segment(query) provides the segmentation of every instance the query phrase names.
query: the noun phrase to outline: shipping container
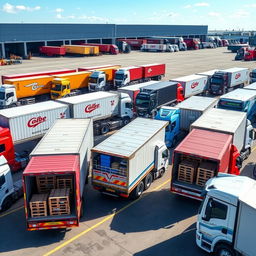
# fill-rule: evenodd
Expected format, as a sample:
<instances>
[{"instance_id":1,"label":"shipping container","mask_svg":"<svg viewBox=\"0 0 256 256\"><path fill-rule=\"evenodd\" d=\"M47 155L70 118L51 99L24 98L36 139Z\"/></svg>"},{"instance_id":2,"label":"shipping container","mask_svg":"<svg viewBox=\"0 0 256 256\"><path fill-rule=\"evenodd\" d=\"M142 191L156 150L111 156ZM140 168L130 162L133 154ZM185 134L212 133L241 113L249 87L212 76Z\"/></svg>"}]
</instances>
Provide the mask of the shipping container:
<instances>
[{"instance_id":1,"label":"shipping container","mask_svg":"<svg viewBox=\"0 0 256 256\"><path fill-rule=\"evenodd\" d=\"M62 48L63 46L66 50L66 53L71 54L87 55L91 55L91 47L76 45L63 45Z\"/></svg>"},{"instance_id":2,"label":"shipping container","mask_svg":"<svg viewBox=\"0 0 256 256\"><path fill-rule=\"evenodd\" d=\"M160 64L156 63L158 64L153 64L141 65L141 66L143 69L143 77L146 78L157 77L161 79L161 77L165 75L166 67L166 65L164 64Z\"/></svg>"},{"instance_id":3,"label":"shipping container","mask_svg":"<svg viewBox=\"0 0 256 256\"><path fill-rule=\"evenodd\" d=\"M79 221L83 211L83 196L85 183L88 177L91 153L91 149L93 146L93 128L91 119L66 119L64 120L57 120L41 141L38 144L31 154L31 159L23 174L23 182L26 225L28 230L37 230L63 228L79 226ZM42 192L49 199L45 201L45 212L36 212L32 211L31 202L34 195L42 196ZM56 197L50 197L56 193Z\"/></svg>"},{"instance_id":4,"label":"shipping container","mask_svg":"<svg viewBox=\"0 0 256 256\"><path fill-rule=\"evenodd\" d=\"M42 137L58 118L70 118L68 107L66 104L62 104L58 102L50 101L46 101L44 102L34 104L32 108L30 105L13 108L3 109L5 110L0 110L0 126L4 128L9 128L11 132L13 143L16 144L31 140Z\"/></svg>"},{"instance_id":5,"label":"shipping container","mask_svg":"<svg viewBox=\"0 0 256 256\"><path fill-rule=\"evenodd\" d=\"M43 54L47 55L48 56L64 56L66 53L66 49L64 47L52 46L41 46L39 49L40 53Z\"/></svg>"}]
</instances>

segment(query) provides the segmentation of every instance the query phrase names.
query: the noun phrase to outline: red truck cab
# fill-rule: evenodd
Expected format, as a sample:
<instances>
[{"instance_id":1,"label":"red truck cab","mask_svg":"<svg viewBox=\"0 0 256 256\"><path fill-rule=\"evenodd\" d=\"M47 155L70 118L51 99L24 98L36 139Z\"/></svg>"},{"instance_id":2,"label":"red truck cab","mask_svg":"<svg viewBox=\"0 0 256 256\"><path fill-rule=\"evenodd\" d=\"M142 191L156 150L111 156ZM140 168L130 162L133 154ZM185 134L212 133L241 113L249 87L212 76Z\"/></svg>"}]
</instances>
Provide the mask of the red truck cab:
<instances>
[{"instance_id":1,"label":"red truck cab","mask_svg":"<svg viewBox=\"0 0 256 256\"><path fill-rule=\"evenodd\" d=\"M240 155L237 149L232 143L232 135L197 129L193 129L181 143L174 149L172 164L172 175L170 191L173 193L199 200L203 198L201 194L203 192L204 186L208 179L214 177L220 172L238 175L240 172L237 164Z\"/></svg>"}]
</instances>

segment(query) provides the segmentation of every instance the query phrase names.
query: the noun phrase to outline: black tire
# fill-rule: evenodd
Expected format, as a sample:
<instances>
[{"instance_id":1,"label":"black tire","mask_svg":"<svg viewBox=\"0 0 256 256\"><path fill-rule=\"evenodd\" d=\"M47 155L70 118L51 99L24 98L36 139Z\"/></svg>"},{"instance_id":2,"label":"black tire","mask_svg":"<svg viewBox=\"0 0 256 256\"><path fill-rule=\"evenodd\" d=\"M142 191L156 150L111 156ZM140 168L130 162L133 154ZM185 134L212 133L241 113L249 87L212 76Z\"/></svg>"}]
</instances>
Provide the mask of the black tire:
<instances>
[{"instance_id":1,"label":"black tire","mask_svg":"<svg viewBox=\"0 0 256 256\"><path fill-rule=\"evenodd\" d=\"M103 124L101 128L101 134L103 135L109 132L110 130L109 125L107 124Z\"/></svg>"},{"instance_id":2,"label":"black tire","mask_svg":"<svg viewBox=\"0 0 256 256\"><path fill-rule=\"evenodd\" d=\"M132 192L132 199L138 199L142 194L144 190L144 183L141 181L137 186Z\"/></svg>"},{"instance_id":3,"label":"black tire","mask_svg":"<svg viewBox=\"0 0 256 256\"><path fill-rule=\"evenodd\" d=\"M130 121L130 118L129 117L125 117L124 119L123 117L123 126L127 125Z\"/></svg>"},{"instance_id":4,"label":"black tire","mask_svg":"<svg viewBox=\"0 0 256 256\"><path fill-rule=\"evenodd\" d=\"M160 178L164 175L165 171L165 169L163 167L161 170L160 168L159 174L159 178Z\"/></svg>"},{"instance_id":5,"label":"black tire","mask_svg":"<svg viewBox=\"0 0 256 256\"><path fill-rule=\"evenodd\" d=\"M217 256L237 256L236 252L228 245L224 244L220 244L218 245L217 245L214 251L214 255Z\"/></svg>"},{"instance_id":6,"label":"black tire","mask_svg":"<svg viewBox=\"0 0 256 256\"><path fill-rule=\"evenodd\" d=\"M10 208L12 204L13 200L12 200L11 196L9 196L5 198L2 205L2 211L4 211Z\"/></svg>"},{"instance_id":7,"label":"black tire","mask_svg":"<svg viewBox=\"0 0 256 256\"><path fill-rule=\"evenodd\" d=\"M150 173L145 177L144 184L144 190L147 190L151 185L153 181L153 177L151 173Z\"/></svg>"}]
</instances>

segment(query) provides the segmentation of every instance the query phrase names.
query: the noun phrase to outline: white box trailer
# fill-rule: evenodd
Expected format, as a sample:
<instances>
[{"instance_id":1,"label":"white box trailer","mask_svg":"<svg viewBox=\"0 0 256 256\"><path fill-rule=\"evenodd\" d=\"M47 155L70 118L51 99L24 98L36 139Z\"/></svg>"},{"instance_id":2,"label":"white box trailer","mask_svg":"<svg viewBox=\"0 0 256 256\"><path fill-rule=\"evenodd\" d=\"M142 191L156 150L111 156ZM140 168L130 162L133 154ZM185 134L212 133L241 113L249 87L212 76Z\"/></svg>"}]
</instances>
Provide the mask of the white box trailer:
<instances>
[{"instance_id":1,"label":"white box trailer","mask_svg":"<svg viewBox=\"0 0 256 256\"><path fill-rule=\"evenodd\" d=\"M189 131L190 129L190 125L196 120L204 113L208 110L216 106L217 104L217 99L215 98L206 97L198 96L193 96L176 105L176 108L180 110L180 129L184 131Z\"/></svg>"},{"instance_id":2,"label":"white box trailer","mask_svg":"<svg viewBox=\"0 0 256 256\"><path fill-rule=\"evenodd\" d=\"M163 52L174 52L174 50L171 45L167 44L143 44L141 47L141 51L149 51L154 52L152 51Z\"/></svg>"},{"instance_id":3,"label":"white box trailer","mask_svg":"<svg viewBox=\"0 0 256 256\"><path fill-rule=\"evenodd\" d=\"M190 76L186 76L172 79L169 81L178 82L182 85L182 86L184 90L184 97L187 98L191 96L198 95L204 93L205 93L207 86L207 77L202 75L188 75Z\"/></svg>"},{"instance_id":4,"label":"white box trailer","mask_svg":"<svg viewBox=\"0 0 256 256\"><path fill-rule=\"evenodd\" d=\"M37 103L32 105L28 105L0 110L0 126L4 128L9 128L12 135L13 143L16 144L35 139L42 137L53 124L56 119L63 118L70 118L68 107L66 104L62 104L58 102L52 101L44 101L46 102Z\"/></svg>"},{"instance_id":5,"label":"white box trailer","mask_svg":"<svg viewBox=\"0 0 256 256\"><path fill-rule=\"evenodd\" d=\"M196 128L197 129L201 129L230 134L233 136L233 143L237 148L241 152L244 148L247 140L247 136L248 132L247 133L248 126L247 121L247 117L246 113L242 112L228 110L212 108L194 122L191 126L191 130Z\"/></svg>"},{"instance_id":6,"label":"white box trailer","mask_svg":"<svg viewBox=\"0 0 256 256\"><path fill-rule=\"evenodd\" d=\"M218 71L219 70L213 69L215 70L211 70L203 72L196 73L196 75L200 75L208 77L207 78L207 83L206 90L208 90L210 82L210 80L214 73Z\"/></svg>"},{"instance_id":7,"label":"white box trailer","mask_svg":"<svg viewBox=\"0 0 256 256\"><path fill-rule=\"evenodd\" d=\"M131 193L135 197L140 196L144 189L147 189L150 185L154 178L162 176L168 165L168 151L165 144L165 128L168 124L168 122L142 118L137 118L126 126L92 149L92 160L93 164L92 175L92 183L94 188L104 193L109 193L125 197L128 197Z\"/></svg>"},{"instance_id":8,"label":"white box trailer","mask_svg":"<svg viewBox=\"0 0 256 256\"><path fill-rule=\"evenodd\" d=\"M244 87L244 89L252 90L256 90L256 82L251 84L250 84Z\"/></svg>"},{"instance_id":9,"label":"white box trailer","mask_svg":"<svg viewBox=\"0 0 256 256\"><path fill-rule=\"evenodd\" d=\"M228 86L226 87L234 87L241 84L247 85L249 81L249 69L247 68L238 68L234 67L236 68L224 69L226 70L221 70L221 72L229 74L228 75Z\"/></svg>"},{"instance_id":10,"label":"white box trailer","mask_svg":"<svg viewBox=\"0 0 256 256\"><path fill-rule=\"evenodd\" d=\"M64 103L68 105L70 109L70 116L73 118L92 118L94 122L95 132L97 134L105 134L110 130L115 129L119 127L128 123L133 117L132 105L132 101L128 94L113 92L105 92L101 91L70 97L57 100L59 102Z\"/></svg>"}]
</instances>

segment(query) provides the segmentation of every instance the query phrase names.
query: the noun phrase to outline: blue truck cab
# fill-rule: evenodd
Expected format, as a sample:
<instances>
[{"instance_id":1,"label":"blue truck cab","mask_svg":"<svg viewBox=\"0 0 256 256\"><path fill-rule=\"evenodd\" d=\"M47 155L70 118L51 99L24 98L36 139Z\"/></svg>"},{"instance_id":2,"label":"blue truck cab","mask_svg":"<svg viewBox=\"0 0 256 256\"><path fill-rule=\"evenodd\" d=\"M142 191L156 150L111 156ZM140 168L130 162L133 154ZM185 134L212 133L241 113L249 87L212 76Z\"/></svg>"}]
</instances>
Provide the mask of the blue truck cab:
<instances>
[{"instance_id":1,"label":"blue truck cab","mask_svg":"<svg viewBox=\"0 0 256 256\"><path fill-rule=\"evenodd\" d=\"M237 89L221 96L218 101L217 108L224 109L232 110L236 111L245 112L247 113L247 117L251 122L255 121L256 115L256 90L246 89Z\"/></svg>"},{"instance_id":2,"label":"blue truck cab","mask_svg":"<svg viewBox=\"0 0 256 256\"><path fill-rule=\"evenodd\" d=\"M156 120L161 120L170 122L166 128L165 133L165 141L166 145L168 148L174 146L175 146L176 143L180 132L180 111L178 108L174 107L170 107L166 106L160 108L155 117Z\"/></svg>"},{"instance_id":3,"label":"blue truck cab","mask_svg":"<svg viewBox=\"0 0 256 256\"><path fill-rule=\"evenodd\" d=\"M156 114L155 119L160 120L168 121L169 125L166 127L165 140L167 147L174 147L178 141L184 137L188 133L190 129L190 125L201 116L204 112L213 107L216 106L217 99L208 97L197 96L193 96L188 98L174 107L162 106Z\"/></svg>"}]
</instances>

